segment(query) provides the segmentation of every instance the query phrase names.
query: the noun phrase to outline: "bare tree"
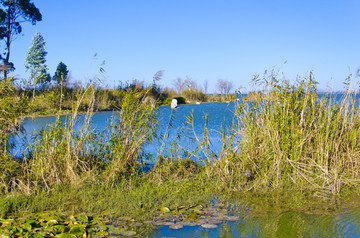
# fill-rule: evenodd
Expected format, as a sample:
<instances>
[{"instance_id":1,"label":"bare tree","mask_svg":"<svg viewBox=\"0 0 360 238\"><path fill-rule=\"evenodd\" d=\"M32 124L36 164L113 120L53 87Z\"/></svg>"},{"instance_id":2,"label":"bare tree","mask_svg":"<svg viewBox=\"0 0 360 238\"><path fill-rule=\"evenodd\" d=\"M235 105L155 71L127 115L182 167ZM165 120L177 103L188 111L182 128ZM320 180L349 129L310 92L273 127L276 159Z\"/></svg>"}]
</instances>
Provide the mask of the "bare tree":
<instances>
[{"instance_id":1,"label":"bare tree","mask_svg":"<svg viewBox=\"0 0 360 238\"><path fill-rule=\"evenodd\" d=\"M185 81L184 82L186 88L188 89L195 90L197 89L197 85L195 81L188 77L187 77Z\"/></svg>"},{"instance_id":2,"label":"bare tree","mask_svg":"<svg viewBox=\"0 0 360 238\"><path fill-rule=\"evenodd\" d=\"M185 88L185 83L181 78L177 78L174 82L175 89L178 95L181 95Z\"/></svg>"},{"instance_id":3,"label":"bare tree","mask_svg":"<svg viewBox=\"0 0 360 238\"><path fill-rule=\"evenodd\" d=\"M231 81L220 79L218 79L217 84L217 88L219 89L220 93L220 94L225 95L229 94L230 92L233 88L233 83Z\"/></svg>"},{"instance_id":4,"label":"bare tree","mask_svg":"<svg viewBox=\"0 0 360 238\"><path fill-rule=\"evenodd\" d=\"M204 93L207 94L208 86L208 82L209 81L205 80L204 85Z\"/></svg>"}]
</instances>

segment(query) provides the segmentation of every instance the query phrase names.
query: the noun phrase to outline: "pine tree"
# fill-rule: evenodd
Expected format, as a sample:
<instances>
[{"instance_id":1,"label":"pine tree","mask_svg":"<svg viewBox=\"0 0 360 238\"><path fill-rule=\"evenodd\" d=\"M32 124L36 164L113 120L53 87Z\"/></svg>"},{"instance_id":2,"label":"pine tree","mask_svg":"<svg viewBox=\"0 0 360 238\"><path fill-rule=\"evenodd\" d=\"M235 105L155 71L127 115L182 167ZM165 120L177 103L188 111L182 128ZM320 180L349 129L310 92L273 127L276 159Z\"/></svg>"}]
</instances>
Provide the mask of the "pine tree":
<instances>
[{"instance_id":1,"label":"pine tree","mask_svg":"<svg viewBox=\"0 0 360 238\"><path fill-rule=\"evenodd\" d=\"M32 43L32 45L26 55L26 60L25 66L27 70L30 70L30 77L29 79L33 87L33 98L34 100L36 85L39 84L43 84L49 81L50 79L48 74L47 73L46 59L45 58L47 54L45 50L45 42L43 38L40 33L37 32L34 37Z\"/></svg>"},{"instance_id":2,"label":"pine tree","mask_svg":"<svg viewBox=\"0 0 360 238\"><path fill-rule=\"evenodd\" d=\"M55 74L53 78L53 80L57 82L57 86L60 87L60 100L59 111L61 111L62 107L63 87L64 81L64 80L68 80L67 79L69 71L67 70L67 66L62 62L60 62L57 67Z\"/></svg>"},{"instance_id":3,"label":"pine tree","mask_svg":"<svg viewBox=\"0 0 360 238\"><path fill-rule=\"evenodd\" d=\"M69 71L67 70L67 66L62 62L60 62L57 67L56 71L53 77L53 79L58 85L62 85L64 84L64 80L66 80L68 76Z\"/></svg>"}]
</instances>

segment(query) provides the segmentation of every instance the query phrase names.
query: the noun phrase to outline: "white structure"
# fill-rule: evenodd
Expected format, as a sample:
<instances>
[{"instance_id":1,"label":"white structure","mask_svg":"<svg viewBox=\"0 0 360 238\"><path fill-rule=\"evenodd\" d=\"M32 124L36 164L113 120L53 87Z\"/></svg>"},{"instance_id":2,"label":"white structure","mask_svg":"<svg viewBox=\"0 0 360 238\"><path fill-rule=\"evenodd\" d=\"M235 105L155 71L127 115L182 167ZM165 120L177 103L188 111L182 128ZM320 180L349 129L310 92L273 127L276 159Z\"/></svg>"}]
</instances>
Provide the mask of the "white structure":
<instances>
[{"instance_id":1,"label":"white structure","mask_svg":"<svg viewBox=\"0 0 360 238\"><path fill-rule=\"evenodd\" d=\"M171 106L172 109L178 108L177 103L177 99L173 98L175 99L172 99Z\"/></svg>"}]
</instances>

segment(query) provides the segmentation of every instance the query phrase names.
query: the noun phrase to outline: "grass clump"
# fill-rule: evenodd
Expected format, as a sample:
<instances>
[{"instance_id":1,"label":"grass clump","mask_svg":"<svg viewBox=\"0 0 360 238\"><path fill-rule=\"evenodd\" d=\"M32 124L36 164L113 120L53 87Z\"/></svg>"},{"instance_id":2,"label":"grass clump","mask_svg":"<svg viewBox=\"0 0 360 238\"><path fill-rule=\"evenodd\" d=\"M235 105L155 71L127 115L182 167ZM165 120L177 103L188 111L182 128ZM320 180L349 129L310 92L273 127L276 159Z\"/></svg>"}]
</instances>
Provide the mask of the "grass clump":
<instances>
[{"instance_id":1,"label":"grass clump","mask_svg":"<svg viewBox=\"0 0 360 238\"><path fill-rule=\"evenodd\" d=\"M360 139L360 112L356 95L350 90L346 92L340 102L336 102L328 95L319 98L316 89L316 84L311 75L307 78L298 78L297 82L292 84L285 80L278 80L275 75L271 75L266 86L267 92L271 94L272 100L261 99L252 103L242 102L237 109L237 115L238 125L231 135L236 137L236 141L226 148L227 152L217 162L215 173L226 185L231 186L235 189L245 190L268 191L279 189L287 189L310 190L320 196L325 197L339 194L343 186L351 186L358 185L360 169L359 165Z\"/></svg>"},{"instance_id":2,"label":"grass clump","mask_svg":"<svg viewBox=\"0 0 360 238\"><path fill-rule=\"evenodd\" d=\"M129 91L124 97L119 110L111 123L109 141L106 145L106 151L105 160L106 168L104 172L104 178L107 183L112 182L116 182L117 179L129 172L134 173L136 170L136 166L143 147L144 146L152 142L152 141L156 135L157 123L157 113L155 105L147 97L148 92Z\"/></svg>"}]
</instances>

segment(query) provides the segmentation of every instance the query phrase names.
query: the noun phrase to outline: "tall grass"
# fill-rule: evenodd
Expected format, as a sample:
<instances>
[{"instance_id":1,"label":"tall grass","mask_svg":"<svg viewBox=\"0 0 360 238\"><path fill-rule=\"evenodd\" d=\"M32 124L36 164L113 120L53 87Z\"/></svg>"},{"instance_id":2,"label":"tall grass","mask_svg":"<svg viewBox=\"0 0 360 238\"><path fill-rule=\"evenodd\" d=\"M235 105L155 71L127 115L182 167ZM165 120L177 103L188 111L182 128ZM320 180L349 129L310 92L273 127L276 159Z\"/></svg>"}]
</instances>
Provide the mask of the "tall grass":
<instances>
[{"instance_id":1,"label":"tall grass","mask_svg":"<svg viewBox=\"0 0 360 238\"><path fill-rule=\"evenodd\" d=\"M350 186L359 184L360 160L360 116L359 102L355 94L350 89L345 93L341 101L337 102L329 95L319 98L316 89L316 82L312 80L311 75L304 79L299 78L297 82L293 84L285 80L278 80L273 74L266 85L267 91L272 95L270 100L264 99L252 103L242 102L237 109L238 127L232 134L237 136L237 143L227 147L227 151L234 152L225 154L217 161L217 168L214 173L228 186L232 186L236 189L245 190L267 191L277 189L291 189L310 190L320 196L327 197L339 194L344 185Z\"/></svg>"},{"instance_id":2,"label":"tall grass","mask_svg":"<svg viewBox=\"0 0 360 238\"><path fill-rule=\"evenodd\" d=\"M22 169L21 164L17 161L13 160L11 150L13 146L12 137L22 131L22 126L21 122L24 112L26 112L27 102L21 95L17 95L13 84L14 78L12 77L5 79L0 79L0 191L8 191L14 188L18 182L17 176L22 173Z\"/></svg>"},{"instance_id":3,"label":"tall grass","mask_svg":"<svg viewBox=\"0 0 360 238\"><path fill-rule=\"evenodd\" d=\"M359 102L355 93L349 89L340 101L335 101L330 94L320 98L316 90L316 82L312 80L312 76L300 78L294 83L278 79L275 74L266 79L263 95L253 102L243 101L237 106L233 125L230 129L222 128L222 147L217 154L212 148L206 119L202 136L193 134L193 141L198 144L190 150L181 147L177 141L172 141L169 155L163 156L164 147L160 151L159 162L148 177L149 181L161 182L171 179L200 181L214 187L218 191L246 191L251 190L261 192L286 189L296 189L300 191L307 191L326 198L340 193L342 188L358 185L360 181L360 115ZM145 91L129 88L123 92L109 127L102 131L95 129L91 123L96 100L96 87L89 87L76 96L77 100L72 116L63 121L58 118L57 122L41 133L38 140L30 145L23 162L10 159L4 167L0 182L3 191L7 192L13 189L19 189L26 193L41 187L48 190L61 185L77 186L92 183L111 185L138 175L139 159L142 155L143 149L156 138L159 124L156 103L152 97L151 88ZM191 114L187 123L189 130L194 131L194 120ZM87 110L86 115L77 115L86 100ZM163 137L163 146L167 144L168 134ZM192 159L203 161L202 167Z\"/></svg>"},{"instance_id":4,"label":"tall grass","mask_svg":"<svg viewBox=\"0 0 360 238\"><path fill-rule=\"evenodd\" d=\"M76 186L89 183L112 184L137 173L138 160L144 146L150 143L155 136L157 121L156 105L148 99L149 91L128 90L124 95L110 124L104 131L100 131L93 126L91 120L93 115L96 92L95 86L90 86L77 96L77 101L71 116L62 118L58 116L56 122L41 132L36 140L30 144L26 151L24 159L19 161L9 158L8 169L2 168L2 192L8 192L14 190L20 190L26 194L30 194L38 189L50 190L56 187L65 185ZM84 115L79 115L78 111L84 100L89 100L87 111ZM15 179L11 186L7 185L12 177ZM11 161L13 165L9 166Z\"/></svg>"},{"instance_id":5,"label":"tall grass","mask_svg":"<svg viewBox=\"0 0 360 238\"><path fill-rule=\"evenodd\" d=\"M42 131L38 140L30 144L28 153L26 155L25 160L28 165L28 187L35 187L39 186L44 187L48 190L54 186L58 186L64 184L71 184L75 185L81 183L82 180L90 178L96 179L97 172L97 168L102 162L97 154L98 150L96 146L100 139L99 135L96 130L92 128L91 124L92 110L94 99L94 87L88 87L79 98L73 114L62 121L59 116L55 123L49 126L49 128ZM82 102L82 99L89 94L92 104L83 118L79 131L75 130L80 117L77 110Z\"/></svg>"},{"instance_id":6,"label":"tall grass","mask_svg":"<svg viewBox=\"0 0 360 238\"><path fill-rule=\"evenodd\" d=\"M149 99L149 90L147 91L128 90L122 100L121 105L110 125L109 137L110 139L106 146L106 151L107 153L105 157L106 168L104 172L104 178L107 183L113 183L123 176L129 173L134 173L140 155L144 146L151 143L156 134L158 124L157 115L157 109L155 103Z\"/></svg>"}]
</instances>

